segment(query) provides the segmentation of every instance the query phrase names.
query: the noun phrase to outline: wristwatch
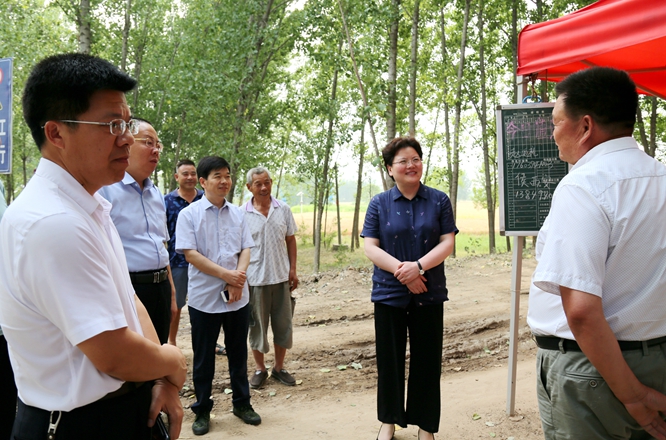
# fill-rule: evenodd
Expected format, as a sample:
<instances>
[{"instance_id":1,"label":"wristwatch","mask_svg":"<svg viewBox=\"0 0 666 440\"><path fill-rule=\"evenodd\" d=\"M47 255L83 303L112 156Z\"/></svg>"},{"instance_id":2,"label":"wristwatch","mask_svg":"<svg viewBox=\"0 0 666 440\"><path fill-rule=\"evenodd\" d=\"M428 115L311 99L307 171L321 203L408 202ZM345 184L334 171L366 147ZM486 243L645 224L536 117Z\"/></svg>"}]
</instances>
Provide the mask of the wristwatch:
<instances>
[{"instance_id":1,"label":"wristwatch","mask_svg":"<svg viewBox=\"0 0 666 440\"><path fill-rule=\"evenodd\" d=\"M425 271L424 271L422 266L420 262L420 261L417 260L416 262L418 266L419 270L419 274L423 276Z\"/></svg>"}]
</instances>

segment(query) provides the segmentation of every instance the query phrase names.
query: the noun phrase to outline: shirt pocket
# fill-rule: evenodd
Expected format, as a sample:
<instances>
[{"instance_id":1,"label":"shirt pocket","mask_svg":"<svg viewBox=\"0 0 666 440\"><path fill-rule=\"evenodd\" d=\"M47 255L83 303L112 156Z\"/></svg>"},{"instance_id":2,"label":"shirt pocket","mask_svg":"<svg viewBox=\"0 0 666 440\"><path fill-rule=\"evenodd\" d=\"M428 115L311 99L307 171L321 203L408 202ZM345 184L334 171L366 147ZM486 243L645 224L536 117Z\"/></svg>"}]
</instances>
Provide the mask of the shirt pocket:
<instances>
[{"instance_id":1,"label":"shirt pocket","mask_svg":"<svg viewBox=\"0 0 666 440\"><path fill-rule=\"evenodd\" d=\"M221 241L220 246L222 253L227 255L231 254L235 255L241 252L242 235L241 237L242 231L241 227L229 227L222 230L220 236Z\"/></svg>"}]
</instances>

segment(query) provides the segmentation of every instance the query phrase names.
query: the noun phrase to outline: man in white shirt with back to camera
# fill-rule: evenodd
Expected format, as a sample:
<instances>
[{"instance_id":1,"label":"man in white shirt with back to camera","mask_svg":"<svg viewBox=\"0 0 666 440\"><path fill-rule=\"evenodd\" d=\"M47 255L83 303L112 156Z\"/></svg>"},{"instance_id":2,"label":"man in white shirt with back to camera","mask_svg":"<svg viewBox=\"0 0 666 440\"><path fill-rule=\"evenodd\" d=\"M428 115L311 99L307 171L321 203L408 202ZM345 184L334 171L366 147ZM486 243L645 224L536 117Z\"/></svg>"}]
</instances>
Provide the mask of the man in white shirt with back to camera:
<instances>
[{"instance_id":1,"label":"man in white shirt with back to camera","mask_svg":"<svg viewBox=\"0 0 666 440\"><path fill-rule=\"evenodd\" d=\"M538 236L536 251L538 265L533 275L529 301L528 321L539 347L537 358L537 391L544 435L548 439L629 439L666 438L666 425L661 414L666 410L666 271L666 167L640 150L632 137L638 101L635 85L626 72L607 68L593 68L570 75L555 87L558 97L552 114L554 126L553 136L562 159L573 166L554 193L550 212Z\"/></svg>"}]
</instances>

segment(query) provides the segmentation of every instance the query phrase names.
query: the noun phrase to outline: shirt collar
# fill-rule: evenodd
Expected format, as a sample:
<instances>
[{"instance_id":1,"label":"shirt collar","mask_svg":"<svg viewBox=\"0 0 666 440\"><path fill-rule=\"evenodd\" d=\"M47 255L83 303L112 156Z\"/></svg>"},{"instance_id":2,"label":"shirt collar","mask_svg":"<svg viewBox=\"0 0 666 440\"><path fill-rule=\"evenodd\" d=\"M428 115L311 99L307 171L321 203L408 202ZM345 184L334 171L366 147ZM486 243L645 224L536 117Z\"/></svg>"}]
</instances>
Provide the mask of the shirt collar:
<instances>
[{"instance_id":1,"label":"shirt collar","mask_svg":"<svg viewBox=\"0 0 666 440\"><path fill-rule=\"evenodd\" d=\"M630 149L640 149L637 143L633 137L628 136L610 140L597 145L590 150L581 158L580 158L576 164L572 166L570 172L600 156L619 151Z\"/></svg>"},{"instance_id":2,"label":"shirt collar","mask_svg":"<svg viewBox=\"0 0 666 440\"><path fill-rule=\"evenodd\" d=\"M420 184L419 189L414 199L419 198L428 199L428 193L429 195L428 187L421 183ZM394 201L400 198L405 198L404 197L396 185L391 188L391 196Z\"/></svg>"},{"instance_id":3,"label":"shirt collar","mask_svg":"<svg viewBox=\"0 0 666 440\"><path fill-rule=\"evenodd\" d=\"M205 210L212 208L218 209L217 206L213 205L208 198L204 194L201 198L200 201L202 208ZM230 202L225 200L225 204L218 210L228 209L229 203Z\"/></svg>"},{"instance_id":4,"label":"shirt collar","mask_svg":"<svg viewBox=\"0 0 666 440\"><path fill-rule=\"evenodd\" d=\"M254 207L252 202L253 202L254 197L252 197L245 205L245 209L247 212L251 212L255 211ZM281 206L281 202L276 199L271 195L271 204L274 208L278 208Z\"/></svg>"},{"instance_id":5,"label":"shirt collar","mask_svg":"<svg viewBox=\"0 0 666 440\"><path fill-rule=\"evenodd\" d=\"M123 184L128 185L130 185L135 184L138 189L139 186L137 181L127 172L125 172L125 176L122 180ZM152 181L150 178L146 178L143 183L143 186L144 190L148 189L154 186Z\"/></svg>"},{"instance_id":6,"label":"shirt collar","mask_svg":"<svg viewBox=\"0 0 666 440\"><path fill-rule=\"evenodd\" d=\"M42 177L56 184L60 190L68 196L86 212L90 215L97 209L101 202L102 197L95 193L95 197L91 196L74 177L59 165L45 158L41 158L38 165L35 175Z\"/></svg>"},{"instance_id":7,"label":"shirt collar","mask_svg":"<svg viewBox=\"0 0 666 440\"><path fill-rule=\"evenodd\" d=\"M187 200L181 197L179 193L179 189L177 188L170 193L173 197L177 197L185 201L187 201ZM196 194L193 200L194 201L196 201L197 198L203 196L203 191L199 189L196 189Z\"/></svg>"}]
</instances>

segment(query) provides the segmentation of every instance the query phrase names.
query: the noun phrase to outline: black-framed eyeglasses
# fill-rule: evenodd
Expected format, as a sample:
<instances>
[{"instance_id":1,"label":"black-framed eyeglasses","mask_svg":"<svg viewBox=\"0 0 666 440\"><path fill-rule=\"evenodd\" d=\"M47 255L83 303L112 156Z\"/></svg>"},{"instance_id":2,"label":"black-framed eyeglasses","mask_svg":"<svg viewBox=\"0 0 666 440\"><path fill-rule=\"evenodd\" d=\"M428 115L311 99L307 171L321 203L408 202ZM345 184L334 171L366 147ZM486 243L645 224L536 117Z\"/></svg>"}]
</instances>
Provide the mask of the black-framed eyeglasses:
<instances>
[{"instance_id":1,"label":"black-framed eyeglasses","mask_svg":"<svg viewBox=\"0 0 666 440\"><path fill-rule=\"evenodd\" d=\"M73 123L94 125L109 126L110 133L115 136L119 136L124 134L127 129L133 135L138 134L139 128L139 120L132 119L128 122L122 119L115 119L109 122L82 121L78 120L59 120L59 122Z\"/></svg>"}]
</instances>

